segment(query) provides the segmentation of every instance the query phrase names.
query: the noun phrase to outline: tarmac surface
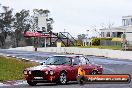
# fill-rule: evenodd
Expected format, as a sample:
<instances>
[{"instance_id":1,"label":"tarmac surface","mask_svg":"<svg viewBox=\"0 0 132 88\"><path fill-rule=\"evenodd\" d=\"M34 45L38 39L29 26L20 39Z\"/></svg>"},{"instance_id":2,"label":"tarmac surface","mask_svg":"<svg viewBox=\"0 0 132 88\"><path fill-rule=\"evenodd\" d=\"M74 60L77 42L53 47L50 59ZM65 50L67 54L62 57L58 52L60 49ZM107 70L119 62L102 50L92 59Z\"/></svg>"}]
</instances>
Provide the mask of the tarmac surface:
<instances>
[{"instance_id":1,"label":"tarmac surface","mask_svg":"<svg viewBox=\"0 0 132 88\"><path fill-rule=\"evenodd\" d=\"M63 88L61 87L66 88L132 88L132 82L131 82L127 84L123 83L124 84L113 84L107 83L109 84L104 83L100 84L95 84L91 83L89 84L79 85L76 81L74 82L70 82L66 85L57 85L53 83L45 83L39 84L36 86L30 86L25 82L27 81L21 80L17 81L14 81L17 83L13 83L9 82L2 84L4 83L0 83L0 88ZM114 58L99 57L93 56L87 56L89 59L91 63L93 63L103 65L104 71L103 73L106 74L128 74L132 75L132 61L130 60L125 60ZM4 55L8 56L17 57L19 59L25 59L34 61L39 62L43 62L46 57L57 54L58 53L53 53L37 52L20 51L19 51L3 49L0 49L0 55Z\"/></svg>"}]
</instances>

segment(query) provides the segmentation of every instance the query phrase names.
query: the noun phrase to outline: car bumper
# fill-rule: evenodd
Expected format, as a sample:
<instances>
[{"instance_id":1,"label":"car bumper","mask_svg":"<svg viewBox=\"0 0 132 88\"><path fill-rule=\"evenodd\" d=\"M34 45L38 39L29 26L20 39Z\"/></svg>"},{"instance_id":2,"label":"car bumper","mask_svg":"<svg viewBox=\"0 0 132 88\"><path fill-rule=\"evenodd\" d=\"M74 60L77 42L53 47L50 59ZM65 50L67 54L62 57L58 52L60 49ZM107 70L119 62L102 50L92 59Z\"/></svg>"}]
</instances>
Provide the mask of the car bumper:
<instances>
[{"instance_id":1,"label":"car bumper","mask_svg":"<svg viewBox=\"0 0 132 88\"><path fill-rule=\"evenodd\" d=\"M55 82L57 79L58 78L54 75L51 76L51 75L43 77L35 77L31 75L25 75L26 80L30 81L41 82L39 83L43 82L41 83L46 82L44 83L51 82Z\"/></svg>"},{"instance_id":2,"label":"car bumper","mask_svg":"<svg viewBox=\"0 0 132 88\"><path fill-rule=\"evenodd\" d=\"M99 68L101 69L98 69L98 74L103 74L103 68Z\"/></svg>"},{"instance_id":3,"label":"car bumper","mask_svg":"<svg viewBox=\"0 0 132 88\"><path fill-rule=\"evenodd\" d=\"M29 81L33 81L39 83L53 83L57 81L53 80L52 81L50 80L39 79L38 81L38 79L36 80L37 79L33 79Z\"/></svg>"}]
</instances>

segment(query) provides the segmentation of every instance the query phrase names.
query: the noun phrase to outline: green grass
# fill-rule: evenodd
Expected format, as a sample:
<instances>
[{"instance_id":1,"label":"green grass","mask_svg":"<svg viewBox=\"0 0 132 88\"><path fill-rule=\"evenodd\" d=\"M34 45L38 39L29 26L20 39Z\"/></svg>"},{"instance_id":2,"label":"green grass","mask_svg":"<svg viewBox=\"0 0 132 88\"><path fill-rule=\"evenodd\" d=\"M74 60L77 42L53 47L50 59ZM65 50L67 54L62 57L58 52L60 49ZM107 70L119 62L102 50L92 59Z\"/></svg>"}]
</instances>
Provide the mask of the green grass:
<instances>
[{"instance_id":1,"label":"green grass","mask_svg":"<svg viewBox=\"0 0 132 88\"><path fill-rule=\"evenodd\" d=\"M123 49L122 48L121 46L80 46L78 47L85 48L93 48L106 49L119 50Z\"/></svg>"},{"instance_id":2,"label":"green grass","mask_svg":"<svg viewBox=\"0 0 132 88\"><path fill-rule=\"evenodd\" d=\"M14 58L12 58L0 56L0 81L13 80L20 80L24 78L23 71L25 68L37 65L37 63L33 62L27 62L18 60Z\"/></svg>"}]
</instances>

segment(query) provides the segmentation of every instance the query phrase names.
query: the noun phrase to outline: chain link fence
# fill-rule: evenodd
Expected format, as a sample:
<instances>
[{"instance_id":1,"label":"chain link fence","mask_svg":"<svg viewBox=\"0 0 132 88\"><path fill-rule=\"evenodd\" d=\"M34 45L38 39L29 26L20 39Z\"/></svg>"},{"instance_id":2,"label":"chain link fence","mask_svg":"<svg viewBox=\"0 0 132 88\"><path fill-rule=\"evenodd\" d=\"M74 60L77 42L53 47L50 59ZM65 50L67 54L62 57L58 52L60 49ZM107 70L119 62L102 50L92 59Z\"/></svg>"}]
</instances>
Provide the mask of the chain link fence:
<instances>
[{"instance_id":1,"label":"chain link fence","mask_svg":"<svg viewBox=\"0 0 132 88\"><path fill-rule=\"evenodd\" d=\"M101 46L121 46L123 44L120 42L114 42L110 40L101 40L100 43Z\"/></svg>"},{"instance_id":2,"label":"chain link fence","mask_svg":"<svg viewBox=\"0 0 132 88\"><path fill-rule=\"evenodd\" d=\"M127 50L132 51L132 41L128 41L124 43L122 42L114 42L110 40L101 40L100 43L101 46L114 46L121 47L123 51L124 50Z\"/></svg>"}]
</instances>

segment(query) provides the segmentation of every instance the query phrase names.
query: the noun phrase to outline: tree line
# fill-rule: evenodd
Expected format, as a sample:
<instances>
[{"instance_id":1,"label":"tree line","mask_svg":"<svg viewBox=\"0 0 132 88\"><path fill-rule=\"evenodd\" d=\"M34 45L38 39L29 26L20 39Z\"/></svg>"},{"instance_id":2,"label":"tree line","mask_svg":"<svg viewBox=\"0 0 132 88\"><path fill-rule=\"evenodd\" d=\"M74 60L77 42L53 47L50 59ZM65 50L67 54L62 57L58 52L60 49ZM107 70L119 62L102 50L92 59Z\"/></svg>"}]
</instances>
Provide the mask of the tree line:
<instances>
[{"instance_id":1,"label":"tree line","mask_svg":"<svg viewBox=\"0 0 132 88\"><path fill-rule=\"evenodd\" d=\"M33 43L33 39L31 38L24 38L23 34L25 30L26 31L36 31L38 28L38 16L44 16L46 17L47 25L47 30L48 32L53 30L53 29L52 25L54 21L52 20L54 19L49 17L50 11L46 9L33 9L32 11L23 9L19 12L14 13L13 10L14 9L7 6L4 6L0 4L0 46L1 48L5 48L8 44L9 45L13 47L15 47L27 45L32 45Z\"/></svg>"}]
</instances>

